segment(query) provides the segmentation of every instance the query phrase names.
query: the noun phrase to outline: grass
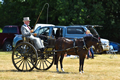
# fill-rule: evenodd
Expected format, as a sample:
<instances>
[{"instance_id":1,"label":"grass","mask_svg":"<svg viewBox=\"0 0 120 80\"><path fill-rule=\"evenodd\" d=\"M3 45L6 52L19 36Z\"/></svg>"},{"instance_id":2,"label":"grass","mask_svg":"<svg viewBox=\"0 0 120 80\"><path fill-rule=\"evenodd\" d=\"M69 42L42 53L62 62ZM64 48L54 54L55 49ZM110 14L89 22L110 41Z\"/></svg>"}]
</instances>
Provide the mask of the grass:
<instances>
[{"instance_id":1,"label":"grass","mask_svg":"<svg viewBox=\"0 0 120 80\"><path fill-rule=\"evenodd\" d=\"M84 73L82 74L80 74L78 70L79 70L79 63L78 65L79 60L76 58L67 58L66 56L63 62L64 70L65 70L64 74L63 72L56 72L55 67L57 66L53 65L49 70L43 71L42 71L34 69L33 71L29 72L21 72L17 71L15 67L14 67L12 63L11 54L13 52L0 52L0 80L64 80L62 79L67 80L120 80L120 55L117 55L117 58L110 58L110 54L104 54L100 55L96 54L94 59L87 59L85 60L84 69ZM59 69L60 71L60 68Z\"/></svg>"}]
</instances>

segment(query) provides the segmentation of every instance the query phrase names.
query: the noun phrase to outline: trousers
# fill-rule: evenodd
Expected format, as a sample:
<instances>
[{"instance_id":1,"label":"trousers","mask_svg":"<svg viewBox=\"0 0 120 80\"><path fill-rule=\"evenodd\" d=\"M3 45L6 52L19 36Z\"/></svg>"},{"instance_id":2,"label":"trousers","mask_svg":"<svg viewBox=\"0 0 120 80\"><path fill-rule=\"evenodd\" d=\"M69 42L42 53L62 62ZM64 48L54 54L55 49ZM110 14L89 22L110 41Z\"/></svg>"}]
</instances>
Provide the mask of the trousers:
<instances>
[{"instance_id":1,"label":"trousers","mask_svg":"<svg viewBox=\"0 0 120 80\"><path fill-rule=\"evenodd\" d=\"M29 38L31 39L29 40L32 40L34 42L36 50L37 49L44 48L44 47L43 43L41 39L37 37L35 37L31 35Z\"/></svg>"}]
</instances>

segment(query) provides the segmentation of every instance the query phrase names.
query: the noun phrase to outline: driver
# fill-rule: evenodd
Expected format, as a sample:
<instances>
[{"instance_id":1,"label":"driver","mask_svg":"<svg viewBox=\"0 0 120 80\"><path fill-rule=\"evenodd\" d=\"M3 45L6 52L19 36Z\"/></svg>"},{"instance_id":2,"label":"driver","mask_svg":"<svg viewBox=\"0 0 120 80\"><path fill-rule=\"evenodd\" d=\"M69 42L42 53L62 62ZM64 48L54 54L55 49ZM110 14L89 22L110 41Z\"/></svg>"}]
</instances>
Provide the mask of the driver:
<instances>
[{"instance_id":1,"label":"driver","mask_svg":"<svg viewBox=\"0 0 120 80\"><path fill-rule=\"evenodd\" d=\"M43 43L40 38L34 37L35 36L38 35L36 33L32 33L33 31L34 30L30 28L29 23L30 25L30 21L29 17L24 17L23 19L24 25L22 25L21 30L22 35L28 38L33 41L34 41L35 47L37 50L38 51L44 52L42 51L44 51L44 47ZM33 35L34 35L34 36L33 36Z\"/></svg>"}]
</instances>

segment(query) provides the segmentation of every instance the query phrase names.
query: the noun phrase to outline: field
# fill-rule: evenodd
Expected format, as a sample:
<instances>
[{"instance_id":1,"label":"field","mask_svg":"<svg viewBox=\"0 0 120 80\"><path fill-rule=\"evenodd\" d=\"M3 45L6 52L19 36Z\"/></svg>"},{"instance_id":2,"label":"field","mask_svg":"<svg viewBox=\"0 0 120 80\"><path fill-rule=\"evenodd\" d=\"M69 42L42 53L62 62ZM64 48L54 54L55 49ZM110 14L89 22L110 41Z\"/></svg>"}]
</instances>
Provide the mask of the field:
<instances>
[{"instance_id":1,"label":"field","mask_svg":"<svg viewBox=\"0 0 120 80\"><path fill-rule=\"evenodd\" d=\"M73 58L65 57L64 61L63 62L64 70L65 70L64 74L63 72L56 72L56 68L55 67L57 66L53 65L49 70L45 71L41 71L34 69L33 71L29 72L21 72L17 71L15 67L14 67L12 63L11 54L13 52L0 52L0 80L120 80L120 55L117 55L117 58L110 58L110 54L105 54L99 55L101 54L96 54L94 59L85 59L84 69L84 73L82 74L80 74L78 70L79 70L79 63L78 65L79 60L77 58ZM60 68L59 69L60 71Z\"/></svg>"}]
</instances>

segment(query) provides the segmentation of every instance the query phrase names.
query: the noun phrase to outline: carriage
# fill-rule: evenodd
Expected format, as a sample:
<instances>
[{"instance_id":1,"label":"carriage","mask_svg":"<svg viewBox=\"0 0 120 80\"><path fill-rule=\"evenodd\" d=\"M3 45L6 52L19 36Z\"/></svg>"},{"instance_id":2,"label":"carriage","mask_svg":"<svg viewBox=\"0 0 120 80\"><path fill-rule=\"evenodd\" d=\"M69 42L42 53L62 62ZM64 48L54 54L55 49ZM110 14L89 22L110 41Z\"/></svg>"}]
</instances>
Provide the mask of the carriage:
<instances>
[{"instance_id":1,"label":"carriage","mask_svg":"<svg viewBox=\"0 0 120 80\"><path fill-rule=\"evenodd\" d=\"M46 46L44 51L42 54L39 50L38 52L34 46L34 45L33 41L31 41L25 37L21 37L23 38L23 42L19 43L14 49L12 55L12 60L13 64L18 71L30 71L34 69L35 68L39 70L47 70L53 65L54 49L54 45L55 39L48 39L47 43L45 43L45 47Z\"/></svg>"},{"instance_id":2,"label":"carriage","mask_svg":"<svg viewBox=\"0 0 120 80\"><path fill-rule=\"evenodd\" d=\"M34 69L35 68L39 70L47 70L52 66L55 61L54 61L56 57L55 57L57 52L59 53L60 51L64 51L62 48L61 50L59 49L55 50L55 45L56 39L59 40L56 38L61 37L68 37L68 34L71 38L70 34L71 35L71 30L77 30L81 32L77 34L74 34L74 37L79 37L77 36L81 37L86 36L82 33L85 33L80 31L84 31L84 27L86 29L85 27L79 26L73 27L75 26L66 26L68 27L62 26L46 26L48 27L44 27L40 29L36 29L36 32L40 33L40 36L39 37L44 40L45 49L44 52L37 51L35 47L34 46L33 40L32 42L31 40L26 38L27 37L22 36L22 41L23 42L17 41L21 43L17 43L17 44L13 50L12 56L12 60L13 64L18 71L30 71ZM55 29L57 34L57 32L56 28L61 28L61 31L59 33L61 32L63 34L59 34L59 36L54 37L55 33L52 31ZM83 46L70 46L65 49L66 50L72 49L76 49L76 48L85 46L85 43ZM72 32L76 32L77 31L72 31ZM96 38L96 34L95 37L96 39L98 36ZM66 32L69 31L69 33ZM71 44L73 45L75 43ZM60 45L59 41L58 42ZM74 28L76 29L73 29ZM41 32L38 32L39 31ZM16 38L15 39L16 41Z\"/></svg>"}]
</instances>

